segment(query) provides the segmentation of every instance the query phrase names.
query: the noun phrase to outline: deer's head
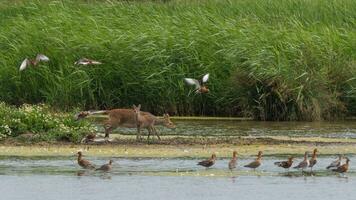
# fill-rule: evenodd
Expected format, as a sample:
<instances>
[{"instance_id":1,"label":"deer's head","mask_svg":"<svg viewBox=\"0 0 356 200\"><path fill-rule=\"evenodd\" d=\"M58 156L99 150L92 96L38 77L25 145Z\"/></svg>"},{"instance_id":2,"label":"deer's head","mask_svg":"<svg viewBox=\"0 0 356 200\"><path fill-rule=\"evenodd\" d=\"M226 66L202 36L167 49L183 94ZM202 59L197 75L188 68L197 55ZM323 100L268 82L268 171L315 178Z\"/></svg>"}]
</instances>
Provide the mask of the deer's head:
<instances>
[{"instance_id":1,"label":"deer's head","mask_svg":"<svg viewBox=\"0 0 356 200\"><path fill-rule=\"evenodd\" d=\"M140 103L137 107L134 103L133 108L135 114L139 114L141 108L141 104Z\"/></svg>"},{"instance_id":2,"label":"deer's head","mask_svg":"<svg viewBox=\"0 0 356 200\"><path fill-rule=\"evenodd\" d=\"M168 128L172 128L170 129L176 128L175 124L170 120L170 118L169 114L164 114L163 117L164 121L163 125L167 127Z\"/></svg>"}]
</instances>

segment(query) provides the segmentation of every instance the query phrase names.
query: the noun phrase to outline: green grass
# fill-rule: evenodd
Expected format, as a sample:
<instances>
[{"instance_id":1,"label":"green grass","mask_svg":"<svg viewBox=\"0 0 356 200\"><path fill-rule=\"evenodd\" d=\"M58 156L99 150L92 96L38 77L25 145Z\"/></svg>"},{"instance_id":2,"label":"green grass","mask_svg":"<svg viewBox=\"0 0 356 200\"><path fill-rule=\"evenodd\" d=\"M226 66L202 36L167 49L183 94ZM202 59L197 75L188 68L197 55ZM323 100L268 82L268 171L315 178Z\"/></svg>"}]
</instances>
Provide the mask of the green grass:
<instances>
[{"instance_id":1,"label":"green grass","mask_svg":"<svg viewBox=\"0 0 356 200\"><path fill-rule=\"evenodd\" d=\"M144 109L157 114L167 112L177 115L244 116L264 120L313 120L341 118L347 115L356 115L356 1L352 0L215 0L188 1L182 0L160 1L46 1L1 1L0 6L0 100L15 104L44 102L59 108L68 110L77 107L88 109L126 107L141 103ZM212 75L208 83L211 91L208 95L188 95L191 89L182 82L183 77L201 77L206 71ZM19 73L18 68L24 57L35 56L39 51L51 57L50 63ZM79 57L87 57L103 61L104 65L88 67L79 67L72 65Z\"/></svg>"}]
</instances>

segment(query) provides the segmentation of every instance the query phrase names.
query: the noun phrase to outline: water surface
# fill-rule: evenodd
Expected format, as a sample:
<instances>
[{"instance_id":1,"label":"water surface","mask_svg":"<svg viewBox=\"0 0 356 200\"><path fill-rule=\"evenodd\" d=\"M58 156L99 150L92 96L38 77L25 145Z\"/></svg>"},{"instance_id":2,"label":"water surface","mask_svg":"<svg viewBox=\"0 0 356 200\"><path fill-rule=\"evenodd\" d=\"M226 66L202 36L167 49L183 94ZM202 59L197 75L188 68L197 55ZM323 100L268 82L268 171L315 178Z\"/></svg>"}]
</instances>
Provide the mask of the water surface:
<instances>
[{"instance_id":1,"label":"water surface","mask_svg":"<svg viewBox=\"0 0 356 200\"><path fill-rule=\"evenodd\" d=\"M0 157L0 185L1 199L9 199L13 200L20 199L34 200L71 199L182 199L278 199L307 199L320 200L340 198L345 199L353 199L356 195L356 168L351 166L350 172L342 176L329 171L324 168L335 158L329 157L320 157L312 175L295 170L286 171L274 166L273 162L285 158L270 156L264 158L263 165L256 171L246 169L241 166L251 161L254 157L246 157L239 159L239 168L231 173L227 168L228 159L219 159L210 170L196 165L199 159L156 159L138 158L134 159L120 158L114 158L114 167L112 172L106 173L82 169L77 165L74 157ZM95 157L86 157L97 165L101 165L111 158ZM355 156L349 154L350 160L356 160ZM296 163L302 159L298 158Z\"/></svg>"}]
</instances>

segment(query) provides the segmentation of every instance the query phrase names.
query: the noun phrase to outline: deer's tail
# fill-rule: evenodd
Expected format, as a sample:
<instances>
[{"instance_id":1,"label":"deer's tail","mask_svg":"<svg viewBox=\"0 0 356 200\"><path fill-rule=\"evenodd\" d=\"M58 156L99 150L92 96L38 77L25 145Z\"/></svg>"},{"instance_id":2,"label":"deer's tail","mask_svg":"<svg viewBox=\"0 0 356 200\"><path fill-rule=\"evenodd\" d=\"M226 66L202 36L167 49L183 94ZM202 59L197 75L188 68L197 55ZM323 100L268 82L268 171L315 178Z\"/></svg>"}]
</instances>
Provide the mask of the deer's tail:
<instances>
[{"instance_id":1,"label":"deer's tail","mask_svg":"<svg viewBox=\"0 0 356 200\"><path fill-rule=\"evenodd\" d=\"M76 113L74 117L76 119L74 120L79 120L85 118L90 115L103 114L108 114L109 112L109 110L101 110L97 111L82 111L78 113Z\"/></svg>"}]
</instances>

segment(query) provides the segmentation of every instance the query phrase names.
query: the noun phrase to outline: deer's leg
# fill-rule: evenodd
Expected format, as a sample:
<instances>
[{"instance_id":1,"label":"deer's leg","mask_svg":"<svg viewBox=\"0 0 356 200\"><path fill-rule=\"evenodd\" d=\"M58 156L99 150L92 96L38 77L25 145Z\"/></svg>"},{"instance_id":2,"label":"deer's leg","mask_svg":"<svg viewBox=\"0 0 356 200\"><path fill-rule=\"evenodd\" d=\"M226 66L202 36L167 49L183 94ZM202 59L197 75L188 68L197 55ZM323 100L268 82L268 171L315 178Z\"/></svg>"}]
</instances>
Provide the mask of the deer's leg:
<instances>
[{"instance_id":1,"label":"deer's leg","mask_svg":"<svg viewBox=\"0 0 356 200\"><path fill-rule=\"evenodd\" d=\"M151 127L147 127L148 133L147 141L148 139L148 142L152 131Z\"/></svg>"},{"instance_id":2,"label":"deer's leg","mask_svg":"<svg viewBox=\"0 0 356 200\"><path fill-rule=\"evenodd\" d=\"M140 132L141 126L139 125L137 125L137 135L136 140L140 140Z\"/></svg>"},{"instance_id":3,"label":"deer's leg","mask_svg":"<svg viewBox=\"0 0 356 200\"><path fill-rule=\"evenodd\" d=\"M108 121L109 122L105 122L104 126L105 132L105 138L108 138L110 133L113 129L113 128L110 122Z\"/></svg>"},{"instance_id":4,"label":"deer's leg","mask_svg":"<svg viewBox=\"0 0 356 200\"><path fill-rule=\"evenodd\" d=\"M152 128L154 131L155 136L156 135L159 140L161 140L161 139L158 133L156 128L153 126Z\"/></svg>"}]
</instances>

